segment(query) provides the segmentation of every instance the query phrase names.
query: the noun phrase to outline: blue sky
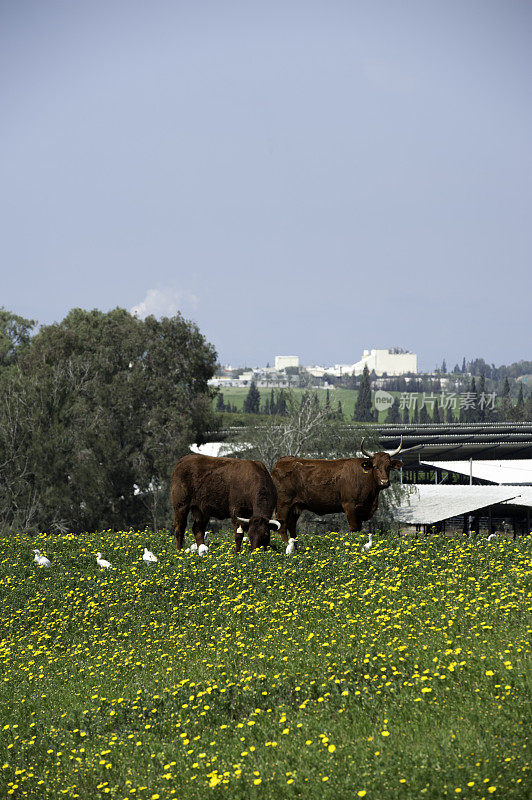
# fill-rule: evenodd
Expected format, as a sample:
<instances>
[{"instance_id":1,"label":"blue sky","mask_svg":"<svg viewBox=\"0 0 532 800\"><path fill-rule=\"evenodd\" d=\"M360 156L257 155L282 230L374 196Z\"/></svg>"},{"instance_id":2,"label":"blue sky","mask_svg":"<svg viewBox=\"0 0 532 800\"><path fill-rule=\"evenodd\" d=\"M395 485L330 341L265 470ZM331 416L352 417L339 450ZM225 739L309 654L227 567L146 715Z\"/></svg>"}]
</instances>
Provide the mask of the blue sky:
<instances>
[{"instance_id":1,"label":"blue sky","mask_svg":"<svg viewBox=\"0 0 532 800\"><path fill-rule=\"evenodd\" d=\"M107 309L117 306L165 315L179 309L215 343L221 362L256 364L272 362L275 354L298 354L305 363L354 362L365 348L399 345L416 351L424 368L480 355L498 364L530 357L532 141L531 62L532 6L526 2L442 2L204 2L97 0L74 2L6 0L0 5L1 192L0 305L45 323L61 319L73 306Z\"/></svg>"}]
</instances>

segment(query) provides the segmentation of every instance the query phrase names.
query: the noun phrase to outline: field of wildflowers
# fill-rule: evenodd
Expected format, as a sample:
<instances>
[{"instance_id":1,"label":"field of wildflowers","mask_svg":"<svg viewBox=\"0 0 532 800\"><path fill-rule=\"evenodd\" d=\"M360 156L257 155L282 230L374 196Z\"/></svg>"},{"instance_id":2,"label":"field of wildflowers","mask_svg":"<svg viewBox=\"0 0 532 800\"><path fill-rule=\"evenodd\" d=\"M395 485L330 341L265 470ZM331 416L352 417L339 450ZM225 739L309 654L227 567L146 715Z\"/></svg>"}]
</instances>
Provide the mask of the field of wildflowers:
<instances>
[{"instance_id":1,"label":"field of wildflowers","mask_svg":"<svg viewBox=\"0 0 532 800\"><path fill-rule=\"evenodd\" d=\"M19 798L206 798L388 798L526 798L530 789L530 663L532 549L530 538L491 543L457 539L380 539L368 554L361 553L362 535L300 536L298 556L288 559L276 536L272 551L234 556L229 532L213 536L207 558L177 553L169 533L103 531L98 534L29 537L17 534L2 538L0 548L1 625L0 662L0 796ZM33 563L33 547L38 547L53 563L49 570ZM113 570L99 570L94 555L98 550L113 563ZM141 562L145 545L160 557L155 565Z\"/></svg>"}]
</instances>

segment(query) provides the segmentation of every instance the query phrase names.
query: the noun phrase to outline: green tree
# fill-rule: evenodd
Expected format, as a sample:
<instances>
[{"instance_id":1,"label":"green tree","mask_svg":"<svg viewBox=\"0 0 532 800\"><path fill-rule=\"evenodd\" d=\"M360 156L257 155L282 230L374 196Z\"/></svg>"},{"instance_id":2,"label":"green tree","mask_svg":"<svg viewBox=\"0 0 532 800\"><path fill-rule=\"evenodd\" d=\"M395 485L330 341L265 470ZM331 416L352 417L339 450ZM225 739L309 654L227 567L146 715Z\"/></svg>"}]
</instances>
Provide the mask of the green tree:
<instances>
[{"instance_id":1,"label":"green tree","mask_svg":"<svg viewBox=\"0 0 532 800\"><path fill-rule=\"evenodd\" d=\"M388 408L385 420L386 423L396 424L401 422L401 417L399 407L399 401L397 397L395 397L392 404Z\"/></svg>"},{"instance_id":2,"label":"green tree","mask_svg":"<svg viewBox=\"0 0 532 800\"><path fill-rule=\"evenodd\" d=\"M368 367L365 364L360 382L354 410L353 419L357 421L364 422L373 421L373 415L371 397L371 385Z\"/></svg>"},{"instance_id":3,"label":"green tree","mask_svg":"<svg viewBox=\"0 0 532 800\"><path fill-rule=\"evenodd\" d=\"M24 318L9 311L0 306L0 368L14 364L27 348L29 344L32 330L37 325L35 321Z\"/></svg>"},{"instance_id":4,"label":"green tree","mask_svg":"<svg viewBox=\"0 0 532 800\"><path fill-rule=\"evenodd\" d=\"M419 422L422 424L426 424L430 422L427 406L424 404L421 409L419 415Z\"/></svg>"},{"instance_id":5,"label":"green tree","mask_svg":"<svg viewBox=\"0 0 532 800\"><path fill-rule=\"evenodd\" d=\"M403 424L409 424L410 422L410 415L409 410L407 405L405 404L403 411L402 420Z\"/></svg>"},{"instance_id":6,"label":"green tree","mask_svg":"<svg viewBox=\"0 0 532 800\"><path fill-rule=\"evenodd\" d=\"M276 414L280 416L285 416L288 411L287 401L287 397L284 389L281 389L278 396L276 407Z\"/></svg>"},{"instance_id":7,"label":"green tree","mask_svg":"<svg viewBox=\"0 0 532 800\"><path fill-rule=\"evenodd\" d=\"M251 381L250 387L247 395L244 401L243 408L244 413L258 414L260 411L260 393L256 386L255 382Z\"/></svg>"},{"instance_id":8,"label":"green tree","mask_svg":"<svg viewBox=\"0 0 532 800\"><path fill-rule=\"evenodd\" d=\"M504 381L501 398L501 401L498 415L501 422L513 421L514 410L510 392L510 386L508 378L507 376Z\"/></svg>"},{"instance_id":9,"label":"green tree","mask_svg":"<svg viewBox=\"0 0 532 800\"><path fill-rule=\"evenodd\" d=\"M521 382L519 390L517 401L515 408L515 412L516 421L523 421L525 412L525 405L523 388L523 384Z\"/></svg>"},{"instance_id":10,"label":"green tree","mask_svg":"<svg viewBox=\"0 0 532 800\"><path fill-rule=\"evenodd\" d=\"M129 525L169 523L168 489L171 470L177 458L187 452L190 442L200 441L205 431L213 428L212 394L207 384L215 369L216 354L193 323L186 322L180 315L159 321L150 316L143 322L120 308L107 313L75 309L60 323L44 327L30 342L16 372L6 378L0 394L0 464L6 458L6 439L15 392L24 402L25 416L19 416L16 443L11 449L9 473L11 481L22 473L27 507L32 496L34 509L30 523L46 529L70 527L75 530ZM0 496L5 525L20 517L15 501L4 503L4 496ZM20 453L24 455L25 470L20 469Z\"/></svg>"},{"instance_id":11,"label":"green tree","mask_svg":"<svg viewBox=\"0 0 532 800\"><path fill-rule=\"evenodd\" d=\"M223 393L219 392L217 396L216 405L216 411L219 412L223 412L225 409L224 397Z\"/></svg>"}]
</instances>

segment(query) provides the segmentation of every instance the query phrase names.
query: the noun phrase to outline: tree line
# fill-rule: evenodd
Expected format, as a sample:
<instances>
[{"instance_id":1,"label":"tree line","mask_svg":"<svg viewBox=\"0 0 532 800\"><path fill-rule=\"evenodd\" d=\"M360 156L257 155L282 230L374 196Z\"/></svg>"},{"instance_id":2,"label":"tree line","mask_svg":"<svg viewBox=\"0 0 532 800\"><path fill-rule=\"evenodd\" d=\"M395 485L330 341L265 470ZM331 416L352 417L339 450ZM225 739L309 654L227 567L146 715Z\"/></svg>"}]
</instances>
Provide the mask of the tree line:
<instances>
[{"instance_id":1,"label":"tree line","mask_svg":"<svg viewBox=\"0 0 532 800\"><path fill-rule=\"evenodd\" d=\"M471 377L461 393L443 392L440 381L432 381L427 388L421 389L422 381L403 385L408 388L402 388L403 398L395 397L388 409L384 421L393 424L435 424L452 423L457 421L467 423L532 421L532 392L525 396L524 385L520 383L516 400L512 400L510 383L508 377L504 379L500 395L493 391L493 384L489 388L483 373L479 378ZM283 389L276 391L272 388L262 403L260 391L252 380L243 404L243 412L249 414L263 414L269 416L286 416L288 412L287 397L291 394ZM372 394L374 382L366 365L357 382L358 392L351 420L357 422L378 422L378 413L373 404ZM328 419L346 420L340 400L333 409L329 389L326 389L325 410ZM236 405L225 402L223 393L218 393L216 408L218 412L236 412ZM315 405L319 406L318 394L305 391L299 400L302 407L309 397Z\"/></svg>"},{"instance_id":2,"label":"tree line","mask_svg":"<svg viewBox=\"0 0 532 800\"><path fill-rule=\"evenodd\" d=\"M173 463L215 426L211 391L207 383L215 371L216 353L194 324L177 315L159 320L151 316L142 321L120 308L107 312L73 309L60 323L43 326L35 333L35 322L0 308L0 525L4 527L64 531L169 524L169 482Z\"/></svg>"}]
</instances>

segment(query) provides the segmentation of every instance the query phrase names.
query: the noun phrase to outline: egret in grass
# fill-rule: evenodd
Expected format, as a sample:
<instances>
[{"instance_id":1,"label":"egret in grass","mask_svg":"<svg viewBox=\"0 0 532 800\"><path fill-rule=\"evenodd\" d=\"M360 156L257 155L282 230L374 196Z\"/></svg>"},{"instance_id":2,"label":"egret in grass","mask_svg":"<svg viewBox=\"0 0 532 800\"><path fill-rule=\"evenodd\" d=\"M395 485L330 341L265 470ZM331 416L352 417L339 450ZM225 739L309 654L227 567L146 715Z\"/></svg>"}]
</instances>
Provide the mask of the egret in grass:
<instances>
[{"instance_id":1,"label":"egret in grass","mask_svg":"<svg viewBox=\"0 0 532 800\"><path fill-rule=\"evenodd\" d=\"M296 541L294 538L290 537L285 551L286 555L293 555L296 551Z\"/></svg>"},{"instance_id":2,"label":"egret in grass","mask_svg":"<svg viewBox=\"0 0 532 800\"><path fill-rule=\"evenodd\" d=\"M487 537L487 541L490 541L497 537L497 535L496 533L492 533Z\"/></svg>"},{"instance_id":3,"label":"egret in grass","mask_svg":"<svg viewBox=\"0 0 532 800\"><path fill-rule=\"evenodd\" d=\"M199 556L202 557L207 554L209 547L205 544L200 544L197 551Z\"/></svg>"},{"instance_id":4,"label":"egret in grass","mask_svg":"<svg viewBox=\"0 0 532 800\"><path fill-rule=\"evenodd\" d=\"M38 549L33 550L34 554L34 560L39 566L50 567L51 563L49 559L42 555Z\"/></svg>"},{"instance_id":5,"label":"egret in grass","mask_svg":"<svg viewBox=\"0 0 532 800\"><path fill-rule=\"evenodd\" d=\"M142 559L143 558L144 562L148 563L157 562L158 560L156 556L149 550L145 546L144 550Z\"/></svg>"},{"instance_id":6,"label":"egret in grass","mask_svg":"<svg viewBox=\"0 0 532 800\"><path fill-rule=\"evenodd\" d=\"M369 540L363 545L363 549L365 552L369 552L373 545L372 538L372 533L368 533Z\"/></svg>"},{"instance_id":7,"label":"egret in grass","mask_svg":"<svg viewBox=\"0 0 532 800\"><path fill-rule=\"evenodd\" d=\"M108 561L102 558L102 555L99 551L96 555L96 561L99 566L104 569L112 568L112 564Z\"/></svg>"}]
</instances>

